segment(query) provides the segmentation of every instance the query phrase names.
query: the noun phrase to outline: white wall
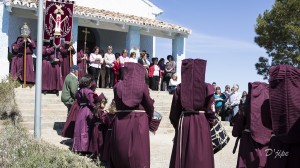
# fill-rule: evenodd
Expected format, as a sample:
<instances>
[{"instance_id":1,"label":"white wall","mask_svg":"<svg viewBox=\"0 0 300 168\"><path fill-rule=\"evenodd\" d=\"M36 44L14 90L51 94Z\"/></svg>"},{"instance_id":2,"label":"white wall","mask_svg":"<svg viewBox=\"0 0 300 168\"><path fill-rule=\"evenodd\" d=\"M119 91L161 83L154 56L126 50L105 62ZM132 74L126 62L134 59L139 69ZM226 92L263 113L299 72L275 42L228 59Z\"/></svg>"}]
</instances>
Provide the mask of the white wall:
<instances>
[{"instance_id":1,"label":"white wall","mask_svg":"<svg viewBox=\"0 0 300 168\"><path fill-rule=\"evenodd\" d=\"M152 7L148 4L146 3L142 0L76 0L76 4L83 6L100 9L108 10L122 13L129 14L133 15L146 17L150 18L155 19L155 15L153 14L157 9L157 7Z\"/></svg>"},{"instance_id":2,"label":"white wall","mask_svg":"<svg viewBox=\"0 0 300 168\"><path fill-rule=\"evenodd\" d=\"M0 40L1 38L0 49L1 52L0 57L0 79L2 79L8 75L9 73L9 62L7 58L8 54L8 48L6 48L10 45L8 43L9 19L9 14L4 5L1 1L0 4Z\"/></svg>"}]
</instances>

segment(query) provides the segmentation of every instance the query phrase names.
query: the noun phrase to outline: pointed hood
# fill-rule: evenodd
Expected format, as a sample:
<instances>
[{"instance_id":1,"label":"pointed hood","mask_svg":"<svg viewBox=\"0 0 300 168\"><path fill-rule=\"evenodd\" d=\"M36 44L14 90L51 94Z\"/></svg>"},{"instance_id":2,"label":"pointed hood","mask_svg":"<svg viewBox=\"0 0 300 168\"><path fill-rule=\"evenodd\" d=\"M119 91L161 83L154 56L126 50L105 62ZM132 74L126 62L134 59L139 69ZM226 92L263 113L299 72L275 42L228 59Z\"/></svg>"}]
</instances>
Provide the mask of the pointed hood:
<instances>
[{"instance_id":1,"label":"pointed hood","mask_svg":"<svg viewBox=\"0 0 300 168\"><path fill-rule=\"evenodd\" d=\"M193 111L198 110L204 106L207 93L207 86L205 82L205 78L206 66L207 61L206 60L198 59L186 59L182 61L181 74L182 77L181 82L181 103L184 109L189 111Z\"/></svg>"},{"instance_id":2,"label":"pointed hood","mask_svg":"<svg viewBox=\"0 0 300 168\"><path fill-rule=\"evenodd\" d=\"M145 73L146 75L145 68L140 64L130 62L126 62L124 66L124 80L122 81L123 87L117 90L118 98L119 96L122 100L122 101L126 106L131 107L138 105L141 101L143 97L143 91L145 87Z\"/></svg>"}]
</instances>

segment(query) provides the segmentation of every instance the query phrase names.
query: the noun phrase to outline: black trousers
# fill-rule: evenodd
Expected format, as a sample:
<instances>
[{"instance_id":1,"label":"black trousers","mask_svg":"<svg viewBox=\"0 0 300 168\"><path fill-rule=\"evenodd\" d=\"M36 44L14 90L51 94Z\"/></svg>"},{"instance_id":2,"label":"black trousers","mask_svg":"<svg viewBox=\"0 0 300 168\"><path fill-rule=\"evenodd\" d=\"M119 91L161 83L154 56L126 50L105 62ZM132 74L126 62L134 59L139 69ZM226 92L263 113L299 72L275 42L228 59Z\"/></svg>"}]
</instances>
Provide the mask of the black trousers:
<instances>
[{"instance_id":1,"label":"black trousers","mask_svg":"<svg viewBox=\"0 0 300 168\"><path fill-rule=\"evenodd\" d=\"M106 67L106 71L105 82L105 87L110 87L110 88L114 86L114 72L113 68L110 68Z\"/></svg>"},{"instance_id":2,"label":"black trousers","mask_svg":"<svg viewBox=\"0 0 300 168\"><path fill-rule=\"evenodd\" d=\"M120 80L123 80L124 78L124 67L121 67L120 70Z\"/></svg>"},{"instance_id":3,"label":"black trousers","mask_svg":"<svg viewBox=\"0 0 300 168\"><path fill-rule=\"evenodd\" d=\"M90 67L90 73L93 77L94 80L97 84L99 75L100 71L100 68L98 68Z\"/></svg>"},{"instance_id":4,"label":"black trousers","mask_svg":"<svg viewBox=\"0 0 300 168\"><path fill-rule=\"evenodd\" d=\"M153 90L158 91L158 87L159 81L160 80L159 76L154 76L150 78L149 77L150 83L150 88Z\"/></svg>"}]
</instances>

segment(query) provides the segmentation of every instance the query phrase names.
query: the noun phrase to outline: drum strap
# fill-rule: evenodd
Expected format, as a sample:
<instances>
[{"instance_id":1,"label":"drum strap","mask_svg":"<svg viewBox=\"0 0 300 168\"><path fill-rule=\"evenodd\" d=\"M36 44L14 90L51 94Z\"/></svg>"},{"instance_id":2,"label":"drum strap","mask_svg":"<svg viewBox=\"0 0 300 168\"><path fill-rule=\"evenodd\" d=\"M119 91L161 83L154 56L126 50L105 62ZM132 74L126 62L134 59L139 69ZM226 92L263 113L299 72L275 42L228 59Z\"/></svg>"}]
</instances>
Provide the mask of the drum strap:
<instances>
[{"instance_id":1,"label":"drum strap","mask_svg":"<svg viewBox=\"0 0 300 168\"><path fill-rule=\"evenodd\" d=\"M235 143L232 153L235 154L238 144L239 141L241 137L237 137Z\"/></svg>"},{"instance_id":2,"label":"drum strap","mask_svg":"<svg viewBox=\"0 0 300 168\"><path fill-rule=\"evenodd\" d=\"M182 111L179 122L178 126L178 130L180 139L180 150L179 148L180 156L180 168L182 167L182 162L181 164L182 160L182 130L183 124L184 114L198 114L203 113L204 115L205 111Z\"/></svg>"},{"instance_id":3,"label":"drum strap","mask_svg":"<svg viewBox=\"0 0 300 168\"><path fill-rule=\"evenodd\" d=\"M233 152L231 153L235 154L238 144L239 141L241 137L237 137L235 143L233 150ZM245 129L242 131L250 133L251 131L249 129Z\"/></svg>"}]
</instances>

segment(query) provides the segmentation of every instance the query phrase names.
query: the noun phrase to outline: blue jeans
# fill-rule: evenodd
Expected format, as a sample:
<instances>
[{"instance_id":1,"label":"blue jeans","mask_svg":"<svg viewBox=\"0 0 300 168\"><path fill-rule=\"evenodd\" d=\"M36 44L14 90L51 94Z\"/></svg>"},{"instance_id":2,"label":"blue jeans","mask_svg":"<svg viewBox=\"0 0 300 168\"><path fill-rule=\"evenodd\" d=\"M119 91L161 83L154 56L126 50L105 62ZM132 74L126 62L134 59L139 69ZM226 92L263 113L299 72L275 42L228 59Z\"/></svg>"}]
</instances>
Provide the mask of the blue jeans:
<instances>
[{"instance_id":1,"label":"blue jeans","mask_svg":"<svg viewBox=\"0 0 300 168\"><path fill-rule=\"evenodd\" d=\"M231 110L231 113L224 119L227 121L231 121L236 114L237 114L239 110L239 106L238 105L234 106Z\"/></svg>"}]
</instances>

